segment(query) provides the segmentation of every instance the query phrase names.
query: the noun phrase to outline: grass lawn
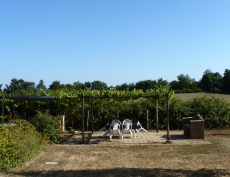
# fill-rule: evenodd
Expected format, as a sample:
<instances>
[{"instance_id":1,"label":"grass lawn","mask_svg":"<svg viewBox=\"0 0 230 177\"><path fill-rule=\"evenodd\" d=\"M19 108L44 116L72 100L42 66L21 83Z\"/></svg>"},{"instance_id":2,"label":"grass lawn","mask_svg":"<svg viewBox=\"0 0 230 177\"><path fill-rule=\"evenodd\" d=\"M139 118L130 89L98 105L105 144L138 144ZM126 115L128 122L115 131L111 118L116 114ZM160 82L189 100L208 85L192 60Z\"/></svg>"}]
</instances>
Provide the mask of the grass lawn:
<instances>
[{"instance_id":1,"label":"grass lawn","mask_svg":"<svg viewBox=\"0 0 230 177\"><path fill-rule=\"evenodd\" d=\"M185 101L190 99L203 97L206 96L211 97L213 96L218 98L223 99L227 102L230 103L230 94L221 94L205 93L177 93L173 95L175 96L173 97L181 99Z\"/></svg>"},{"instance_id":2,"label":"grass lawn","mask_svg":"<svg viewBox=\"0 0 230 177\"><path fill-rule=\"evenodd\" d=\"M30 161L23 164L22 166L7 174L0 174L5 177L15 176L50 177L58 177L95 176L110 177L117 176L121 177L125 176L163 176L205 176L209 177L216 176L230 176L230 130L215 130L210 131L205 131L205 140L209 141L213 144L197 145L175 145L171 144L157 145L144 145L110 146L112 145L105 146L83 145L78 146L62 145L51 145L47 147L45 151L35 158ZM45 162L58 162L58 165L45 165Z\"/></svg>"}]
</instances>

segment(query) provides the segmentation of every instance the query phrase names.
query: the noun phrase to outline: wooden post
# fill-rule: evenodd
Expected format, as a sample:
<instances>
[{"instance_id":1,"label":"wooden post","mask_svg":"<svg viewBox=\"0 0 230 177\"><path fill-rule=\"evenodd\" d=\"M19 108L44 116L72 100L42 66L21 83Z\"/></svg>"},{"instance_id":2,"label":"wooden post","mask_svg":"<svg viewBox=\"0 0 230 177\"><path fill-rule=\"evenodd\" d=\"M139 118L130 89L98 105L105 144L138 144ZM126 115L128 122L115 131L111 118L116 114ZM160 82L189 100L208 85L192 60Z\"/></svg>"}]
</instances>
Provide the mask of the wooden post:
<instances>
[{"instance_id":1,"label":"wooden post","mask_svg":"<svg viewBox=\"0 0 230 177\"><path fill-rule=\"evenodd\" d=\"M171 143L170 137L169 126L169 94L167 94L167 139L166 143Z\"/></svg>"},{"instance_id":2,"label":"wooden post","mask_svg":"<svg viewBox=\"0 0 230 177\"><path fill-rule=\"evenodd\" d=\"M93 112L92 99L91 101L91 121L92 129L92 133L94 133L94 123Z\"/></svg>"},{"instance_id":3,"label":"wooden post","mask_svg":"<svg viewBox=\"0 0 230 177\"><path fill-rule=\"evenodd\" d=\"M146 120L147 118L146 123L146 127L148 131L149 126L148 125L148 108L147 110L146 113L147 111L147 115Z\"/></svg>"},{"instance_id":4,"label":"wooden post","mask_svg":"<svg viewBox=\"0 0 230 177\"><path fill-rule=\"evenodd\" d=\"M64 115L59 119L60 131L63 131L61 132L65 131L65 115Z\"/></svg>"},{"instance_id":5,"label":"wooden post","mask_svg":"<svg viewBox=\"0 0 230 177\"><path fill-rule=\"evenodd\" d=\"M2 114L0 115L2 115L1 119L1 123L4 123L4 97L2 97Z\"/></svg>"},{"instance_id":6,"label":"wooden post","mask_svg":"<svg viewBox=\"0 0 230 177\"><path fill-rule=\"evenodd\" d=\"M62 118L62 131L65 131L65 115L63 115Z\"/></svg>"},{"instance_id":7,"label":"wooden post","mask_svg":"<svg viewBox=\"0 0 230 177\"><path fill-rule=\"evenodd\" d=\"M156 132L158 133L159 128L158 127L158 98L156 101Z\"/></svg>"},{"instance_id":8,"label":"wooden post","mask_svg":"<svg viewBox=\"0 0 230 177\"><path fill-rule=\"evenodd\" d=\"M82 97L82 143L84 144L85 143L84 132L84 94Z\"/></svg>"},{"instance_id":9,"label":"wooden post","mask_svg":"<svg viewBox=\"0 0 230 177\"><path fill-rule=\"evenodd\" d=\"M88 123L90 115L89 111L88 109L87 114L86 127L87 132L88 130Z\"/></svg>"}]
</instances>

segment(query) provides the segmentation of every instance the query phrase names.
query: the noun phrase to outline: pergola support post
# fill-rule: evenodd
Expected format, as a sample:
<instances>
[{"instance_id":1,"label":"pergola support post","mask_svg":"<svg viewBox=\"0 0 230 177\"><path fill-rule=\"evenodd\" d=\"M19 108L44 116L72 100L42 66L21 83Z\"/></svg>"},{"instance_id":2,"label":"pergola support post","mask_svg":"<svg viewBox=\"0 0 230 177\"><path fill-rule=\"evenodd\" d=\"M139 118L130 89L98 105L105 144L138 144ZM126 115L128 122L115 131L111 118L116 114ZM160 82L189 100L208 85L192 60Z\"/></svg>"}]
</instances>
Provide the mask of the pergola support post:
<instances>
[{"instance_id":1,"label":"pergola support post","mask_svg":"<svg viewBox=\"0 0 230 177\"><path fill-rule=\"evenodd\" d=\"M91 100L91 123L92 129L92 133L94 133L94 123L93 112L92 99Z\"/></svg>"},{"instance_id":2,"label":"pergola support post","mask_svg":"<svg viewBox=\"0 0 230 177\"><path fill-rule=\"evenodd\" d=\"M4 97L2 97L2 114L0 115L2 115L1 119L1 123L4 123Z\"/></svg>"},{"instance_id":3,"label":"pergola support post","mask_svg":"<svg viewBox=\"0 0 230 177\"><path fill-rule=\"evenodd\" d=\"M146 125L147 131L149 129L148 122L148 115L149 117L148 108L146 111Z\"/></svg>"},{"instance_id":4,"label":"pergola support post","mask_svg":"<svg viewBox=\"0 0 230 177\"><path fill-rule=\"evenodd\" d=\"M167 94L167 139L166 143L171 143L170 135L169 128L169 94Z\"/></svg>"},{"instance_id":5,"label":"pergola support post","mask_svg":"<svg viewBox=\"0 0 230 177\"><path fill-rule=\"evenodd\" d=\"M84 130L84 94L82 97L82 143L84 144L85 143Z\"/></svg>"},{"instance_id":6,"label":"pergola support post","mask_svg":"<svg viewBox=\"0 0 230 177\"><path fill-rule=\"evenodd\" d=\"M156 132L158 133L159 128L158 125L158 98L156 101Z\"/></svg>"}]
</instances>

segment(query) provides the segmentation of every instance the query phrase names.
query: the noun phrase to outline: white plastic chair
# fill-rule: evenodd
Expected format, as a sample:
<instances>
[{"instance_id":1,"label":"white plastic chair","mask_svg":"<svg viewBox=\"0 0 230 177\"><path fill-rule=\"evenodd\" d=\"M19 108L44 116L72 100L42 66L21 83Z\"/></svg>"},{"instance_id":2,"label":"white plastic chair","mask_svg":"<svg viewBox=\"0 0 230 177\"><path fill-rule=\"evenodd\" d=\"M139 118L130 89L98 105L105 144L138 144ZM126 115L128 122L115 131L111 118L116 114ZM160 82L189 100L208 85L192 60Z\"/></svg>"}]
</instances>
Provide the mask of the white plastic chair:
<instances>
[{"instance_id":1,"label":"white plastic chair","mask_svg":"<svg viewBox=\"0 0 230 177\"><path fill-rule=\"evenodd\" d=\"M137 125L139 128L137 129L138 131L143 130L146 132L147 132L147 130L143 128L139 121L138 120Z\"/></svg>"},{"instance_id":2,"label":"white plastic chair","mask_svg":"<svg viewBox=\"0 0 230 177\"><path fill-rule=\"evenodd\" d=\"M127 133L127 132L131 134L131 138L136 137L133 135L132 128L132 121L128 119L125 119L122 124L122 136L121 136L123 140L123 135Z\"/></svg>"},{"instance_id":3,"label":"white plastic chair","mask_svg":"<svg viewBox=\"0 0 230 177\"><path fill-rule=\"evenodd\" d=\"M110 138L111 140L113 135L118 135L119 137L120 138L121 138L121 134L120 130L121 122L117 119L116 119L112 121L110 125Z\"/></svg>"},{"instance_id":4,"label":"white plastic chair","mask_svg":"<svg viewBox=\"0 0 230 177\"><path fill-rule=\"evenodd\" d=\"M142 137L143 137L140 132L140 130L142 130L146 132L147 132L147 130L143 128L139 121L137 123L137 128L134 130Z\"/></svg>"}]
</instances>

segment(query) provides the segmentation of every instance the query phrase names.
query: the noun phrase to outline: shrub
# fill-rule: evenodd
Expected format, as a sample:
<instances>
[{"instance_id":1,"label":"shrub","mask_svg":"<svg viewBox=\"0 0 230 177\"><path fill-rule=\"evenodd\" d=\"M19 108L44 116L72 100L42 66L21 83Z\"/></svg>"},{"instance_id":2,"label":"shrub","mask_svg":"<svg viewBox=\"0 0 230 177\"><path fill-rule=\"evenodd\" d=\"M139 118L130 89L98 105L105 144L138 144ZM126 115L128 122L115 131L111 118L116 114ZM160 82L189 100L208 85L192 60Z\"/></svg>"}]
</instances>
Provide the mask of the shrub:
<instances>
[{"instance_id":1,"label":"shrub","mask_svg":"<svg viewBox=\"0 0 230 177\"><path fill-rule=\"evenodd\" d=\"M34 126L28 122L24 120L14 120L15 125L10 124L6 126L0 126L0 171L7 171L13 168L18 166L21 163L25 161L30 159L40 152L45 144L45 142L42 137L36 130Z\"/></svg>"},{"instance_id":2,"label":"shrub","mask_svg":"<svg viewBox=\"0 0 230 177\"><path fill-rule=\"evenodd\" d=\"M41 133L43 136L48 138L50 144L51 143L59 143L61 139L60 137L59 122L59 117L56 117L49 114L49 111L47 111L44 113L37 111L37 114L31 119L31 123L36 127L37 131Z\"/></svg>"}]
</instances>

